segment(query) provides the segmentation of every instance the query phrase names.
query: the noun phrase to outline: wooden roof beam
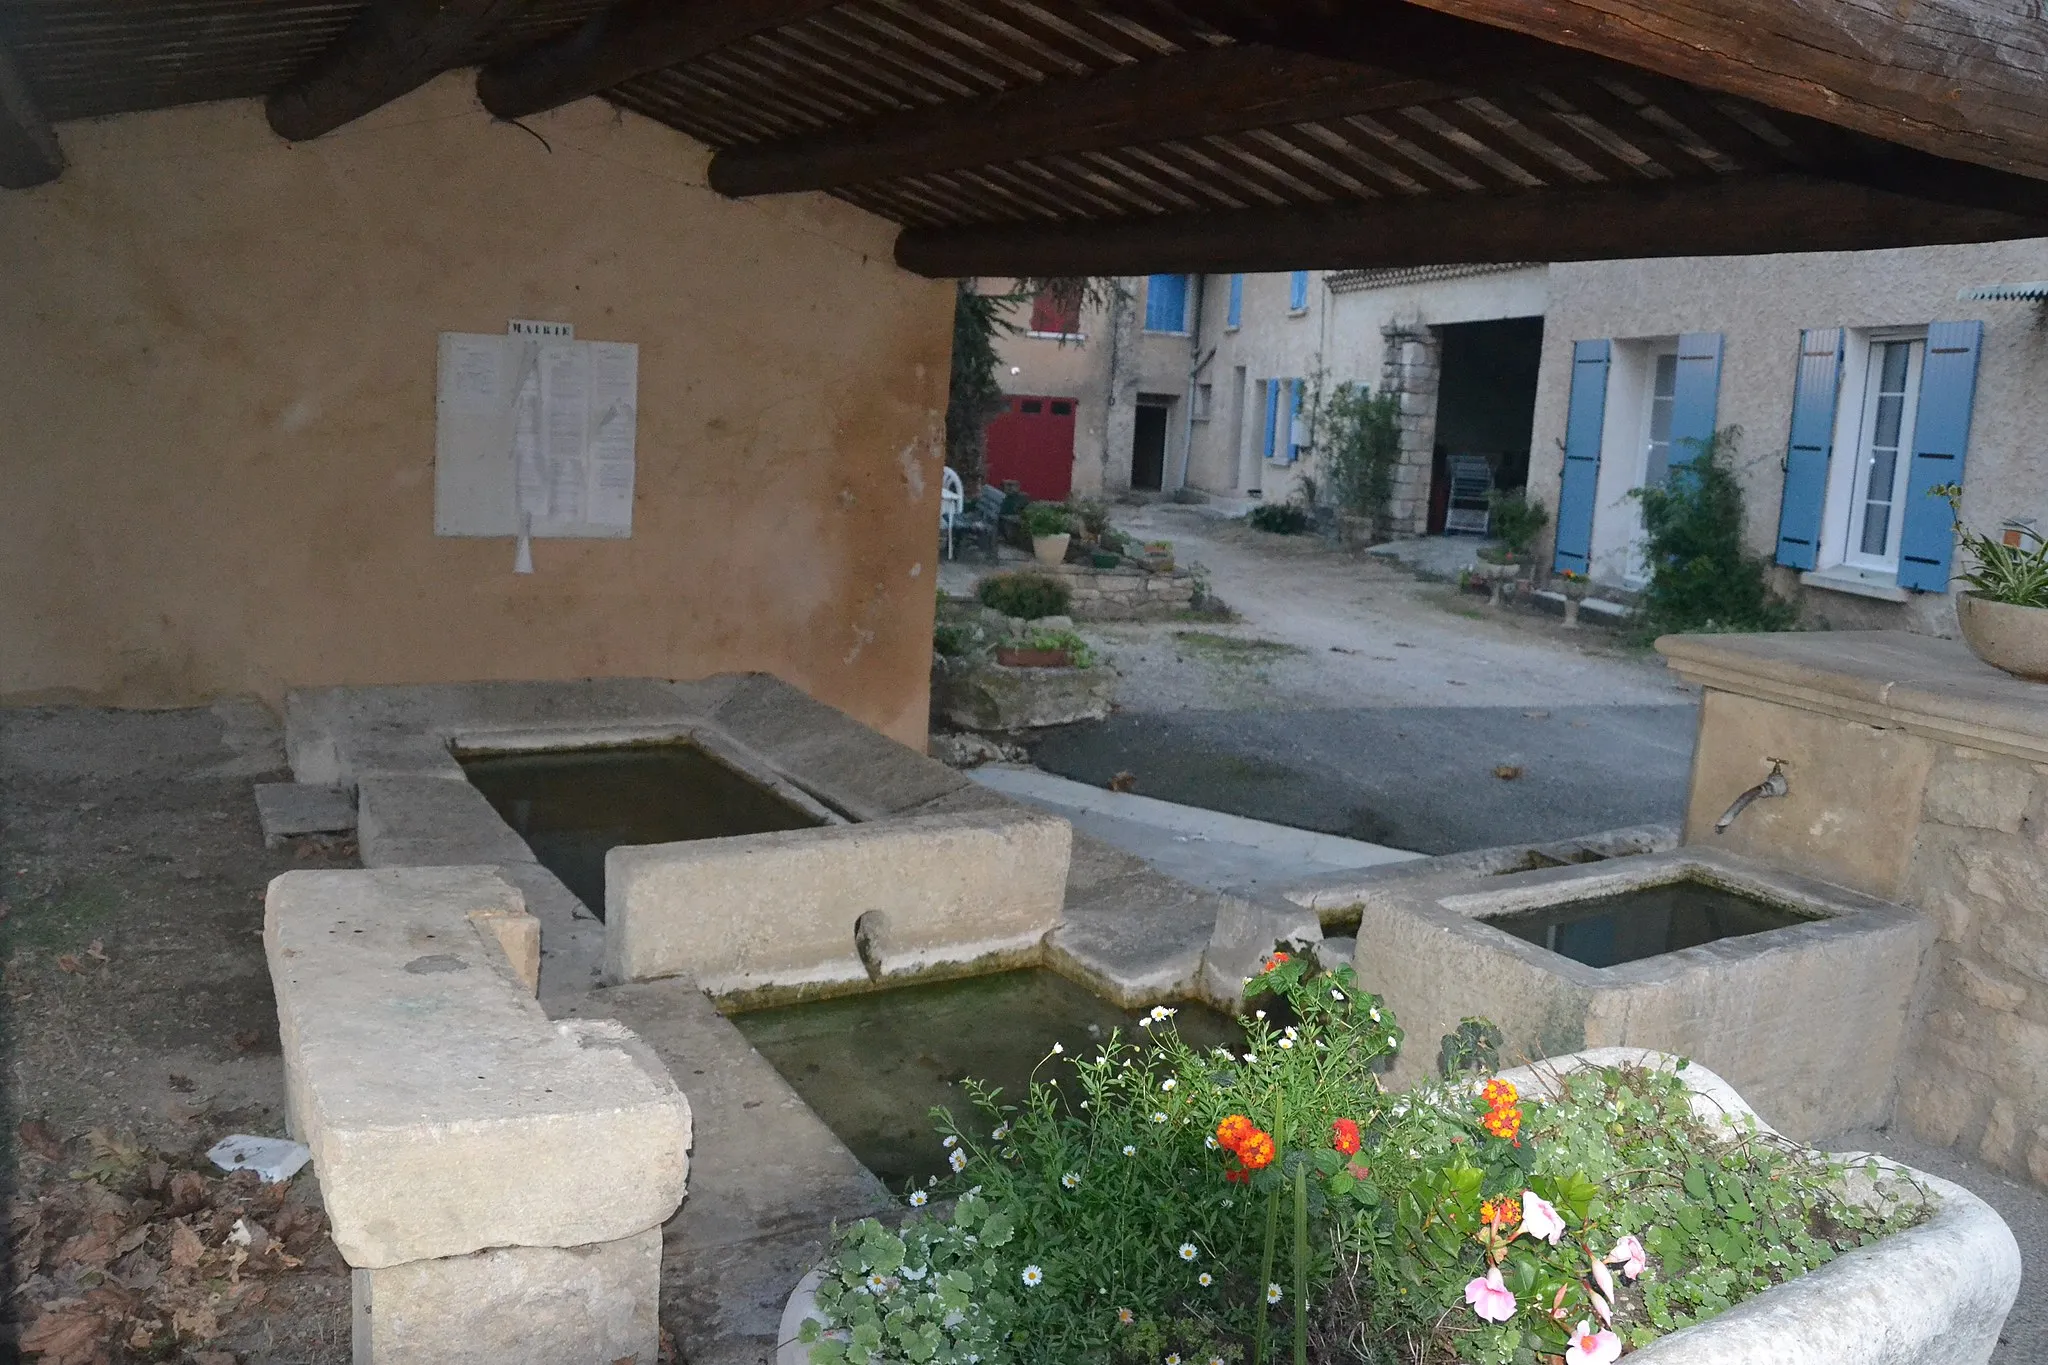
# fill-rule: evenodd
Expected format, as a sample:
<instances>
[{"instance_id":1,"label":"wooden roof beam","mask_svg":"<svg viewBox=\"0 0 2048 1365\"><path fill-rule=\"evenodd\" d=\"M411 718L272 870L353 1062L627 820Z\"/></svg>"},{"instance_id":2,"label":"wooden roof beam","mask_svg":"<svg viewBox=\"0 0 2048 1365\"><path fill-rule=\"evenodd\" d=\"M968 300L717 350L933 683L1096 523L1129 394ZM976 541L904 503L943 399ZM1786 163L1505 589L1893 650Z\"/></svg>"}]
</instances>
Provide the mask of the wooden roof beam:
<instances>
[{"instance_id":1,"label":"wooden roof beam","mask_svg":"<svg viewBox=\"0 0 2048 1365\"><path fill-rule=\"evenodd\" d=\"M2033 6L1985 0L1922 0L1900 6L1876 0L1718 0L1711 4L1657 0L1413 0L1419 6L1591 53L1932 153L2046 179L2048 171L2048 28Z\"/></svg>"},{"instance_id":2,"label":"wooden roof beam","mask_svg":"<svg viewBox=\"0 0 2048 1365\"><path fill-rule=\"evenodd\" d=\"M1089 77L1052 80L989 97L895 114L829 132L723 149L710 162L709 185L732 197L824 189L1047 156L1092 152L1364 113L1464 94L1463 89L1357 64L1251 45L1232 45L1141 61Z\"/></svg>"},{"instance_id":3,"label":"wooden roof beam","mask_svg":"<svg viewBox=\"0 0 2048 1365\"><path fill-rule=\"evenodd\" d=\"M1377 200L1337 209L1263 210L1113 220L905 230L894 253L900 267L931 277L1064 277L1182 272L1274 272L1309 265L1330 269L1853 250L2013 239L2048 234L2048 218L1951 205L1804 174L1776 174L1748 178Z\"/></svg>"},{"instance_id":4,"label":"wooden roof beam","mask_svg":"<svg viewBox=\"0 0 2048 1365\"><path fill-rule=\"evenodd\" d=\"M485 66L479 74L477 88L482 103L494 115L508 120L538 113L608 89L645 74L699 58L759 33L793 24L833 7L837 0L623 0L568 35Z\"/></svg>"},{"instance_id":5,"label":"wooden roof beam","mask_svg":"<svg viewBox=\"0 0 2048 1365\"><path fill-rule=\"evenodd\" d=\"M268 96L265 110L272 130L290 141L313 140L414 90L458 62L518 9L520 0L372 0L341 35L304 70Z\"/></svg>"},{"instance_id":6,"label":"wooden roof beam","mask_svg":"<svg viewBox=\"0 0 2048 1365\"><path fill-rule=\"evenodd\" d=\"M5 46L0 46L0 188L27 188L52 181L60 175L65 164L57 138L28 89Z\"/></svg>"}]
</instances>

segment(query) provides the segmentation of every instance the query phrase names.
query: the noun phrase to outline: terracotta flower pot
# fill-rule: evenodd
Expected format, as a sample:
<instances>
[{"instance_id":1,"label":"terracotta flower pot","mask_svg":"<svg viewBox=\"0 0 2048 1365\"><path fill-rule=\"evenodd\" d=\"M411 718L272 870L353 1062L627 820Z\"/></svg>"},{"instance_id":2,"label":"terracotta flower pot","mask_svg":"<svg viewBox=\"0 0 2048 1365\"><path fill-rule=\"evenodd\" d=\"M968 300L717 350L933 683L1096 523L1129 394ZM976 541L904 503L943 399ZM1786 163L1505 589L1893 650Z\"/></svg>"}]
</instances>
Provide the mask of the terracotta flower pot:
<instances>
[{"instance_id":1,"label":"terracotta flower pot","mask_svg":"<svg viewBox=\"0 0 2048 1365\"><path fill-rule=\"evenodd\" d=\"M1033 553L1038 562L1048 565L1058 565L1064 562L1071 537L1071 533L1061 533L1056 535L1032 537Z\"/></svg>"},{"instance_id":2,"label":"terracotta flower pot","mask_svg":"<svg viewBox=\"0 0 2048 1365\"><path fill-rule=\"evenodd\" d=\"M1008 647L999 647L995 653L996 661L1000 666L1019 668L1069 668L1072 663L1071 653L1063 649L1043 649Z\"/></svg>"},{"instance_id":3,"label":"terracotta flower pot","mask_svg":"<svg viewBox=\"0 0 2048 1365\"><path fill-rule=\"evenodd\" d=\"M2048 609L2000 603L1968 592L1957 598L1958 617L1964 639L1978 658L2017 677L2048 683Z\"/></svg>"}]
</instances>

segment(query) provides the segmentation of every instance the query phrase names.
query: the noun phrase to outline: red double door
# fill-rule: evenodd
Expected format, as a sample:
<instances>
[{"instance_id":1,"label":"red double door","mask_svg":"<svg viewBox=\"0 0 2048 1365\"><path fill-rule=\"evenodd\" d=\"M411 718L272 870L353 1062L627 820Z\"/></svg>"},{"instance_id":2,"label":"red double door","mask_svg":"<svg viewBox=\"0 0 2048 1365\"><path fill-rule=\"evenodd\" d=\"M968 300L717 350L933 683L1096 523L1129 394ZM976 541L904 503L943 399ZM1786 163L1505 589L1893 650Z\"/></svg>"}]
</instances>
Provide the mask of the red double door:
<instances>
[{"instance_id":1,"label":"red double door","mask_svg":"<svg viewBox=\"0 0 2048 1365\"><path fill-rule=\"evenodd\" d=\"M986 477L997 486L1014 479L1022 491L1033 500L1064 501L1071 491L1077 402L1072 398L1012 395L1005 411L996 417L987 430Z\"/></svg>"}]
</instances>

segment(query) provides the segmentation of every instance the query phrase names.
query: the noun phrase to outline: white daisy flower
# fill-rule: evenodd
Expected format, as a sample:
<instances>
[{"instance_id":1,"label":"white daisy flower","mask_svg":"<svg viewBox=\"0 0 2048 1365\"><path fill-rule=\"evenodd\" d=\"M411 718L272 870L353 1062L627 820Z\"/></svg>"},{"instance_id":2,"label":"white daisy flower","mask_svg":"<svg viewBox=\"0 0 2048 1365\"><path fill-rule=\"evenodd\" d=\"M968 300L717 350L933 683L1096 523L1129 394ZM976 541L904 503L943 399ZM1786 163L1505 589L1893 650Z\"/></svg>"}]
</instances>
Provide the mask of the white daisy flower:
<instances>
[{"instance_id":1,"label":"white daisy flower","mask_svg":"<svg viewBox=\"0 0 2048 1365\"><path fill-rule=\"evenodd\" d=\"M1137 1022L1141 1028L1145 1028L1149 1029L1155 1021L1149 1016L1141 1016Z\"/></svg>"},{"instance_id":2,"label":"white daisy flower","mask_svg":"<svg viewBox=\"0 0 2048 1365\"><path fill-rule=\"evenodd\" d=\"M1293 1026L1288 1026L1284 1031L1286 1037L1290 1039L1294 1039L1298 1038L1298 1030Z\"/></svg>"},{"instance_id":3,"label":"white daisy flower","mask_svg":"<svg viewBox=\"0 0 2048 1365\"><path fill-rule=\"evenodd\" d=\"M1078 1187L1082 1181L1078 1173L1068 1172L1061 1177L1061 1182L1064 1188L1072 1190Z\"/></svg>"},{"instance_id":4,"label":"white daisy flower","mask_svg":"<svg viewBox=\"0 0 2048 1365\"><path fill-rule=\"evenodd\" d=\"M1398 1046L1398 1040L1395 1035L1389 1034L1386 1039L1387 1046L1391 1048Z\"/></svg>"},{"instance_id":5,"label":"white daisy flower","mask_svg":"<svg viewBox=\"0 0 2048 1365\"><path fill-rule=\"evenodd\" d=\"M993 1139L999 1141L1008 1136L1011 1129L1010 1124L1006 1122L997 1126L991 1135Z\"/></svg>"},{"instance_id":6,"label":"white daisy flower","mask_svg":"<svg viewBox=\"0 0 2048 1365\"><path fill-rule=\"evenodd\" d=\"M950 1135L943 1140L942 1146L947 1149L951 1149L957 1146L959 1142L958 1136Z\"/></svg>"},{"instance_id":7,"label":"white daisy flower","mask_svg":"<svg viewBox=\"0 0 2048 1365\"><path fill-rule=\"evenodd\" d=\"M1346 1000L1345 995L1340 991L1332 989L1330 993L1332 999L1337 1002L1342 1002Z\"/></svg>"},{"instance_id":8,"label":"white daisy flower","mask_svg":"<svg viewBox=\"0 0 2048 1365\"><path fill-rule=\"evenodd\" d=\"M1197 1258L1198 1248L1191 1242L1184 1242L1179 1246L1178 1253L1182 1261L1191 1262Z\"/></svg>"},{"instance_id":9,"label":"white daisy flower","mask_svg":"<svg viewBox=\"0 0 2048 1365\"><path fill-rule=\"evenodd\" d=\"M1177 1079L1169 1077L1162 1082L1161 1087L1161 1091L1171 1091L1177 1086Z\"/></svg>"},{"instance_id":10,"label":"white daisy flower","mask_svg":"<svg viewBox=\"0 0 2048 1365\"><path fill-rule=\"evenodd\" d=\"M1294 1039L1290 1038L1282 1038L1277 1045L1283 1050L1291 1050L1294 1045Z\"/></svg>"},{"instance_id":11,"label":"white daisy flower","mask_svg":"<svg viewBox=\"0 0 2048 1365\"><path fill-rule=\"evenodd\" d=\"M1133 1144L1125 1144L1122 1149L1122 1153L1127 1157L1134 1157L1137 1153L1137 1147Z\"/></svg>"},{"instance_id":12,"label":"white daisy flower","mask_svg":"<svg viewBox=\"0 0 2048 1365\"><path fill-rule=\"evenodd\" d=\"M1261 1020L1266 1019L1266 1011L1262 1009L1255 1010L1255 1018Z\"/></svg>"},{"instance_id":13,"label":"white daisy flower","mask_svg":"<svg viewBox=\"0 0 2048 1365\"><path fill-rule=\"evenodd\" d=\"M949 1155L949 1164L955 1173L963 1172L969 1161L964 1151L956 1149Z\"/></svg>"},{"instance_id":14,"label":"white daisy flower","mask_svg":"<svg viewBox=\"0 0 2048 1365\"><path fill-rule=\"evenodd\" d=\"M1381 1014L1378 1008L1374 1006L1369 1012L1369 1018L1374 1022L1379 1022L1381 1018Z\"/></svg>"},{"instance_id":15,"label":"white daisy flower","mask_svg":"<svg viewBox=\"0 0 2048 1365\"><path fill-rule=\"evenodd\" d=\"M1052 1046L1051 1050L1052 1054L1057 1055L1063 1054L1064 1050L1063 1044L1056 1042Z\"/></svg>"},{"instance_id":16,"label":"white daisy flower","mask_svg":"<svg viewBox=\"0 0 2048 1365\"><path fill-rule=\"evenodd\" d=\"M1164 1359L1164 1365L1181 1365L1181 1357L1176 1353L1170 1353Z\"/></svg>"},{"instance_id":17,"label":"white daisy flower","mask_svg":"<svg viewBox=\"0 0 2048 1365\"><path fill-rule=\"evenodd\" d=\"M1210 1287L1213 1283L1213 1277L1209 1272L1205 1271L1198 1274L1198 1284L1203 1287Z\"/></svg>"},{"instance_id":18,"label":"white daisy flower","mask_svg":"<svg viewBox=\"0 0 2048 1365\"><path fill-rule=\"evenodd\" d=\"M908 1201L911 1207L923 1207L928 1201L928 1196L924 1190L912 1191Z\"/></svg>"},{"instance_id":19,"label":"white daisy flower","mask_svg":"<svg viewBox=\"0 0 2048 1365\"><path fill-rule=\"evenodd\" d=\"M878 1273L871 1272L867 1277L866 1286L871 1293L879 1293L887 1288L887 1279Z\"/></svg>"},{"instance_id":20,"label":"white daisy flower","mask_svg":"<svg viewBox=\"0 0 2048 1365\"><path fill-rule=\"evenodd\" d=\"M1282 1299L1283 1293L1280 1285L1276 1282L1268 1285L1266 1294L1268 1304L1278 1304Z\"/></svg>"},{"instance_id":21,"label":"white daisy flower","mask_svg":"<svg viewBox=\"0 0 2048 1365\"><path fill-rule=\"evenodd\" d=\"M1156 1124L1162 1124L1168 1122L1168 1115L1162 1111L1155 1111L1152 1116L1152 1121Z\"/></svg>"},{"instance_id":22,"label":"white daisy flower","mask_svg":"<svg viewBox=\"0 0 2048 1365\"><path fill-rule=\"evenodd\" d=\"M1220 1355L1212 1355L1204 1365L1225 1365L1225 1363Z\"/></svg>"},{"instance_id":23,"label":"white daisy flower","mask_svg":"<svg viewBox=\"0 0 2048 1365\"><path fill-rule=\"evenodd\" d=\"M1024 1284L1028 1287L1035 1287L1043 1281L1043 1272L1039 1266L1033 1264L1025 1266L1021 1277Z\"/></svg>"},{"instance_id":24,"label":"white daisy flower","mask_svg":"<svg viewBox=\"0 0 2048 1365\"><path fill-rule=\"evenodd\" d=\"M1255 1064L1257 1060L1256 1054L1248 1052L1243 1055L1243 1061L1247 1064Z\"/></svg>"},{"instance_id":25,"label":"white daisy flower","mask_svg":"<svg viewBox=\"0 0 2048 1365\"><path fill-rule=\"evenodd\" d=\"M1210 1133L1205 1139L1205 1145L1211 1150L1215 1150L1220 1147L1220 1143L1214 1135Z\"/></svg>"}]
</instances>

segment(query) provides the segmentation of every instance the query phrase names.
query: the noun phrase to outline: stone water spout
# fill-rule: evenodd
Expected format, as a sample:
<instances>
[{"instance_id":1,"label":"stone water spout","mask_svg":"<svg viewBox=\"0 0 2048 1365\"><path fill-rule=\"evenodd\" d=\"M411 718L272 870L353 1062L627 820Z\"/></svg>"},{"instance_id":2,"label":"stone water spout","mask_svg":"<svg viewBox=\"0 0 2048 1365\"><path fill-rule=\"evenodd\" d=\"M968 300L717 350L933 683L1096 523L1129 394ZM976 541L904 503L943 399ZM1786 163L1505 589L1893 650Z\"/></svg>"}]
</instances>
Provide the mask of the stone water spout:
<instances>
[{"instance_id":1,"label":"stone water spout","mask_svg":"<svg viewBox=\"0 0 2048 1365\"><path fill-rule=\"evenodd\" d=\"M1771 772L1764 780L1739 795L1715 823L1714 830L1716 834L1724 833L1743 811L1758 799L1783 798L1789 794L1789 782L1784 771L1782 761L1773 759Z\"/></svg>"}]
</instances>

